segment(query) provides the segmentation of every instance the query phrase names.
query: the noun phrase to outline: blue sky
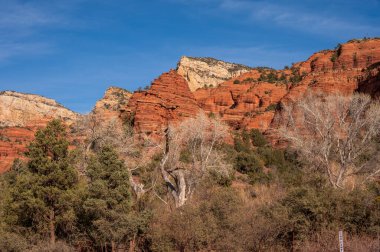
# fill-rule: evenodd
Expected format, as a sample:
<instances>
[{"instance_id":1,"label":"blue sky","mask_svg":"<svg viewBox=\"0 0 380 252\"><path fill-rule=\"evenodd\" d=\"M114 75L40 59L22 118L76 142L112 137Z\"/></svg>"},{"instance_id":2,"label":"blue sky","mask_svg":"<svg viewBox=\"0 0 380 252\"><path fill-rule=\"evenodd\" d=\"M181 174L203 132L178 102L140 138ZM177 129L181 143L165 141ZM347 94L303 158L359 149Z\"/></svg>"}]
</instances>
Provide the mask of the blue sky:
<instances>
[{"instance_id":1,"label":"blue sky","mask_svg":"<svg viewBox=\"0 0 380 252\"><path fill-rule=\"evenodd\" d=\"M55 99L72 110L83 113L90 111L97 99L101 98L106 88L111 85L125 88L132 91L140 86L144 87L163 72L175 67L180 56L207 56L251 66L266 66L280 68L291 63L307 59L313 52L329 48L334 48L336 44L354 38L380 36L380 0L341 0L259 1L237 0L138 0L134 1L90 0L41 0L32 1L0 0L0 90L12 90L43 95Z\"/></svg>"}]
</instances>

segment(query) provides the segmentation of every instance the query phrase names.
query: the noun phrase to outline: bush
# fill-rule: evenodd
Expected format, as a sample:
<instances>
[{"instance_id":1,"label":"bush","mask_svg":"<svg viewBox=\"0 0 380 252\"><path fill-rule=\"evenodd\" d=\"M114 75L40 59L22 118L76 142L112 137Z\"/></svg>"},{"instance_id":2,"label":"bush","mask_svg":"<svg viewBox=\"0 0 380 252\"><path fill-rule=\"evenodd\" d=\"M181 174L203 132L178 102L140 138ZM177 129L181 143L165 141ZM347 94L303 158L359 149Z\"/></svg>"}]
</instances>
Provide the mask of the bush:
<instances>
[{"instance_id":1,"label":"bush","mask_svg":"<svg viewBox=\"0 0 380 252\"><path fill-rule=\"evenodd\" d=\"M270 147L259 147L257 151L260 156L260 158L264 161L265 165L265 166L276 167L284 167L286 164L286 162L284 154L282 150L274 149Z\"/></svg>"},{"instance_id":2,"label":"bush","mask_svg":"<svg viewBox=\"0 0 380 252\"><path fill-rule=\"evenodd\" d=\"M264 162L253 152L241 152L237 154L237 155L235 163L235 169L240 172L245 174L250 173L260 172L264 166Z\"/></svg>"},{"instance_id":3,"label":"bush","mask_svg":"<svg viewBox=\"0 0 380 252\"><path fill-rule=\"evenodd\" d=\"M335 190L330 187L326 186L326 182L322 180L317 176L312 176L307 183L304 179L302 186L290 188L286 197L271 206L262 208L260 213L267 219L282 226L277 236L277 240L284 246L290 249L298 243L317 235L323 233L324 230L344 230L347 234L351 235L375 237L379 230L377 223L380 221L380 217L377 213L379 205L374 196L376 194L366 189L356 189L351 192L341 191Z\"/></svg>"},{"instance_id":4,"label":"bush","mask_svg":"<svg viewBox=\"0 0 380 252\"><path fill-rule=\"evenodd\" d=\"M262 147L268 144L265 138L261 132L257 129L252 129L249 134L253 145L257 147Z\"/></svg>"},{"instance_id":5,"label":"bush","mask_svg":"<svg viewBox=\"0 0 380 252\"><path fill-rule=\"evenodd\" d=\"M233 84L240 84L240 80L237 79L233 81Z\"/></svg>"},{"instance_id":6,"label":"bush","mask_svg":"<svg viewBox=\"0 0 380 252\"><path fill-rule=\"evenodd\" d=\"M277 108L278 104L275 103L271 104L264 110L268 112L269 111L275 111Z\"/></svg>"}]
</instances>

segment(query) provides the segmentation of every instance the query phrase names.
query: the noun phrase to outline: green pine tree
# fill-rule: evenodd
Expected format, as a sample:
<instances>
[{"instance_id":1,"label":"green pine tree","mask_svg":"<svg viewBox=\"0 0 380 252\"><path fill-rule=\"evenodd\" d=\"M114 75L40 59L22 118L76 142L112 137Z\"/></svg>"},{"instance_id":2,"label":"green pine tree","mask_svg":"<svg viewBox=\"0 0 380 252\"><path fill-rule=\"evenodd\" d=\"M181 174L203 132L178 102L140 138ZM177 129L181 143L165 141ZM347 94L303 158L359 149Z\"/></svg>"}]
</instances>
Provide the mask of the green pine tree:
<instances>
[{"instance_id":1,"label":"green pine tree","mask_svg":"<svg viewBox=\"0 0 380 252\"><path fill-rule=\"evenodd\" d=\"M87 174L89 178L89 188L88 197L84 203L84 208L91 223L90 233L94 241L99 245L106 248L111 245L113 250L120 245L126 246L127 242L131 240L138 227L138 221L132 210L132 201L131 190L129 182L129 173L122 160L119 159L117 153L110 147L103 147L90 161L87 170Z\"/></svg>"},{"instance_id":2,"label":"green pine tree","mask_svg":"<svg viewBox=\"0 0 380 252\"><path fill-rule=\"evenodd\" d=\"M58 120L51 120L45 129L38 130L35 135L35 139L28 147L27 156L29 160L25 168L12 171L12 176L9 176L10 190L6 209L7 223L19 230L29 231L28 236L33 233L39 234L43 237L49 236L51 245L55 244L57 234L63 236L67 230L73 226L75 221L75 214L73 208L73 202L75 198L75 190L78 180L78 176L76 170L70 165L68 148L69 144L64 125Z\"/></svg>"}]
</instances>

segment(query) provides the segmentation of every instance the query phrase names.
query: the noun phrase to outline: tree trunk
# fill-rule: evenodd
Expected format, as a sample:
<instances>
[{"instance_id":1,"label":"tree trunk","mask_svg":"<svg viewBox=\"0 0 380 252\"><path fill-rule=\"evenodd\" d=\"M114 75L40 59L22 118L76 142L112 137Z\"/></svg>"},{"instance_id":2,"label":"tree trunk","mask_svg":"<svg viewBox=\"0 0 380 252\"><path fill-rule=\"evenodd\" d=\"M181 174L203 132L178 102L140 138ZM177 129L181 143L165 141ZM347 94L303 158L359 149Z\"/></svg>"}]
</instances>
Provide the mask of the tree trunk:
<instances>
[{"instance_id":1,"label":"tree trunk","mask_svg":"<svg viewBox=\"0 0 380 252\"><path fill-rule=\"evenodd\" d=\"M111 241L111 251L114 252L115 252L115 242L113 241Z\"/></svg>"},{"instance_id":2,"label":"tree trunk","mask_svg":"<svg viewBox=\"0 0 380 252\"><path fill-rule=\"evenodd\" d=\"M177 182L176 180L177 186L177 196L176 207L180 207L184 205L187 199L186 196L186 183L184 173L182 170L178 170L180 171L177 171Z\"/></svg>"},{"instance_id":3,"label":"tree trunk","mask_svg":"<svg viewBox=\"0 0 380 252\"><path fill-rule=\"evenodd\" d=\"M50 239L50 243L51 245L55 245L55 239L56 241L55 232L55 217L54 210L50 210L49 217L49 225Z\"/></svg>"},{"instance_id":4,"label":"tree trunk","mask_svg":"<svg viewBox=\"0 0 380 252\"><path fill-rule=\"evenodd\" d=\"M129 252L133 252L135 251L136 241L136 234L135 236L134 234L133 239L130 240L129 247Z\"/></svg>"}]
</instances>

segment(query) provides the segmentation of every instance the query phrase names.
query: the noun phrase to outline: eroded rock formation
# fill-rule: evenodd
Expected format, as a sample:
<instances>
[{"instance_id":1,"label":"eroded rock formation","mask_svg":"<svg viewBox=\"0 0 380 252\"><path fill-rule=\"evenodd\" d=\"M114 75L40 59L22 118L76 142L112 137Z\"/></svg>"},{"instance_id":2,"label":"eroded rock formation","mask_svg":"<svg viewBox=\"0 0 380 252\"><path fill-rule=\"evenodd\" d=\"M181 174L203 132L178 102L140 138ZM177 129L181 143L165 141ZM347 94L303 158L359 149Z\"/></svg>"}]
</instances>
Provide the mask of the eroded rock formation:
<instances>
[{"instance_id":1,"label":"eroded rock formation","mask_svg":"<svg viewBox=\"0 0 380 252\"><path fill-rule=\"evenodd\" d=\"M185 79L172 69L170 72L162 74L158 79L154 80L151 86L147 91L137 92L134 93L125 109L126 110L122 115L125 121L133 121L134 128L136 132L153 136L161 134L164 129L171 123L182 120L186 118L193 117L200 111L200 109Z\"/></svg>"}]
</instances>

